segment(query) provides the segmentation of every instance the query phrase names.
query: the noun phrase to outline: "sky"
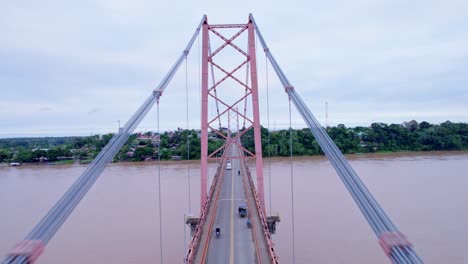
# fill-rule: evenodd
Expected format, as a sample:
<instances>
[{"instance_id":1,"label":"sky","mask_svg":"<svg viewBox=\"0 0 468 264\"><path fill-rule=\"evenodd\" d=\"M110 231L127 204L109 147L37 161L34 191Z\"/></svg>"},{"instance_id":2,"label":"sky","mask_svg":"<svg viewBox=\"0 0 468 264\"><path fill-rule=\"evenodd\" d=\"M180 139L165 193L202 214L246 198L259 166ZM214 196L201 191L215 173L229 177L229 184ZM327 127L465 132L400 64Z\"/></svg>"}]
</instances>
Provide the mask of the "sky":
<instances>
[{"instance_id":1,"label":"sky","mask_svg":"<svg viewBox=\"0 0 468 264\"><path fill-rule=\"evenodd\" d=\"M117 132L119 119L122 126L150 94L180 55L205 13L210 24L247 23L248 14L252 13L271 51L296 90L322 124L354 126L358 125L369 126L372 122L399 123L412 120L440 123L445 121L468 122L468 1L241 1L160 1L156 0L30 1L2 1L0 12L0 137L70 136ZM187 60L181 67L161 98L159 119L160 131L182 128L200 128L200 88L199 69L200 47L198 39L194 44ZM261 124L272 129L286 128L289 124L288 99L271 66L266 67L264 54L257 41ZM157 111L155 106L136 131L157 130ZM293 108L291 124L297 128L307 126ZM328 102L328 120L325 119L325 102ZM214 104L210 103L210 116L214 115ZM229 97L230 93L225 87L223 95ZM227 69L235 67L228 64Z\"/></svg>"}]
</instances>

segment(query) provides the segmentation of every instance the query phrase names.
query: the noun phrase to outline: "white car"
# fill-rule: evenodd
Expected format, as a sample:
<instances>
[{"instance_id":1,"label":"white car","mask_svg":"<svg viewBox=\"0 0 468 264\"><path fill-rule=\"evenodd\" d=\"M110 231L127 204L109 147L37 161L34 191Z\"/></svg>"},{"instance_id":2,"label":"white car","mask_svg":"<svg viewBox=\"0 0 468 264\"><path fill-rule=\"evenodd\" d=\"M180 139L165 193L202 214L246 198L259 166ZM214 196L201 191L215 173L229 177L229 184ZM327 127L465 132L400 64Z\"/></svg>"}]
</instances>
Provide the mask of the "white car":
<instances>
[{"instance_id":1,"label":"white car","mask_svg":"<svg viewBox=\"0 0 468 264\"><path fill-rule=\"evenodd\" d=\"M226 168L227 170L231 170L232 168L232 164L231 163L227 163L227 167Z\"/></svg>"}]
</instances>

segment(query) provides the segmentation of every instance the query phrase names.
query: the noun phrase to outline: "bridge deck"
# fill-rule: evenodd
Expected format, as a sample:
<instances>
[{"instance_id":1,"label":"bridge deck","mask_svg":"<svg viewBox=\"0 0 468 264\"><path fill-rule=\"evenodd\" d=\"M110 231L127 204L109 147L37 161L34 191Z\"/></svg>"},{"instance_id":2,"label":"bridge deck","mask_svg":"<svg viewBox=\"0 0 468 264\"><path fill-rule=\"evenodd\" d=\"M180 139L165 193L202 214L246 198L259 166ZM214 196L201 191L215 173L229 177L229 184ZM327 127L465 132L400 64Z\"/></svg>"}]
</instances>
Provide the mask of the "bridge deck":
<instances>
[{"instance_id":1,"label":"bridge deck","mask_svg":"<svg viewBox=\"0 0 468 264\"><path fill-rule=\"evenodd\" d=\"M269 255L262 231L258 212L255 206L254 198L245 171L240 160L235 159L230 161L232 168L231 170L224 168L212 202L204 225L200 243L195 258L195 263L269 263ZM239 217L238 210L239 204L248 204L249 208L248 213L251 219L253 226L250 230L246 225L247 217ZM216 238L214 230L218 224L221 229L221 235L219 239ZM237 147L231 146L230 151L237 153ZM241 175L238 175L238 171L241 171Z\"/></svg>"}]
</instances>

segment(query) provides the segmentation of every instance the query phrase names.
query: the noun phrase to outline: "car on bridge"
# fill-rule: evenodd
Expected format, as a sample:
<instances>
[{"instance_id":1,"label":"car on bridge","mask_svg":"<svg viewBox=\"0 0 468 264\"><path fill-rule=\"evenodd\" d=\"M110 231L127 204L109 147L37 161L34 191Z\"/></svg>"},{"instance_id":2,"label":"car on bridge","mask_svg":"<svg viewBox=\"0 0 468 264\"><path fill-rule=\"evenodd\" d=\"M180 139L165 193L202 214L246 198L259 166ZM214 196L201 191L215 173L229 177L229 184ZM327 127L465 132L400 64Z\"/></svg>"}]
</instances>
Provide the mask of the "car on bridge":
<instances>
[{"instance_id":1,"label":"car on bridge","mask_svg":"<svg viewBox=\"0 0 468 264\"><path fill-rule=\"evenodd\" d=\"M229 170L233 169L232 168L232 164L231 163L227 163L226 169Z\"/></svg>"},{"instance_id":2,"label":"car on bridge","mask_svg":"<svg viewBox=\"0 0 468 264\"><path fill-rule=\"evenodd\" d=\"M238 212L240 217L245 217L247 214L247 205L245 204L240 204L238 208Z\"/></svg>"}]
</instances>

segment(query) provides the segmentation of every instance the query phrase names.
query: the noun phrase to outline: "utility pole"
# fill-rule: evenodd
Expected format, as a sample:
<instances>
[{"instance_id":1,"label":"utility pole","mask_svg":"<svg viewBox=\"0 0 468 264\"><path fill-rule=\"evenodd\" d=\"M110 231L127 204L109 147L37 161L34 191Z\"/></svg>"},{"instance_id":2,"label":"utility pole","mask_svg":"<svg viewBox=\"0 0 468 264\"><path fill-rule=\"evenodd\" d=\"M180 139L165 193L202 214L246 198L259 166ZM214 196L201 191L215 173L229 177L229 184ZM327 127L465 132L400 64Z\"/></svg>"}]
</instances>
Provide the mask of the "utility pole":
<instances>
[{"instance_id":1,"label":"utility pole","mask_svg":"<svg viewBox=\"0 0 468 264\"><path fill-rule=\"evenodd\" d=\"M325 118L325 127L328 127L329 126L328 121L328 101L326 101L326 107L325 111L326 109Z\"/></svg>"}]
</instances>

